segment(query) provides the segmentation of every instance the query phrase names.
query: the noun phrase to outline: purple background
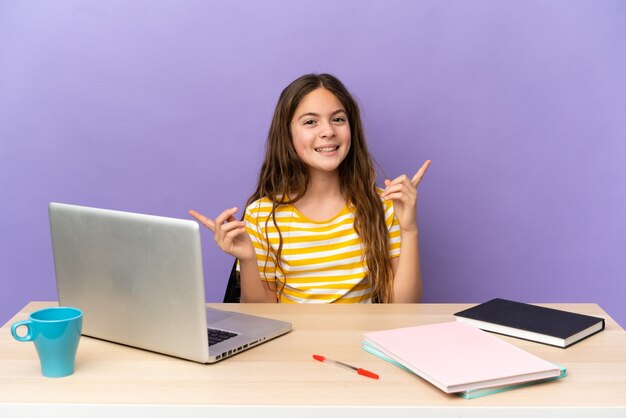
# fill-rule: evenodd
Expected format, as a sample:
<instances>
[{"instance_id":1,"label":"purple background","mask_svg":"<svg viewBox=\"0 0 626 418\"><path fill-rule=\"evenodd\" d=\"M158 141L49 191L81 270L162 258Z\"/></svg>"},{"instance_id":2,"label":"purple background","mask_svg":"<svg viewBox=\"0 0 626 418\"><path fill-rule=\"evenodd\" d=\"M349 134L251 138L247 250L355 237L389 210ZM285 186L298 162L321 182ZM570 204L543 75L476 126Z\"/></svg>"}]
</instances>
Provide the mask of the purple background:
<instances>
[{"instance_id":1,"label":"purple background","mask_svg":"<svg viewBox=\"0 0 626 418\"><path fill-rule=\"evenodd\" d=\"M4 322L29 301L57 299L46 203L56 201L184 218L191 207L213 216L230 206L243 205L254 185L273 108L282 88L304 72L329 72L339 76L358 99L372 153L386 175L413 174L426 158L434 161L420 188L419 219L426 302L481 302L497 296L530 302L597 302L622 325L626 325L626 1L317 1L66 1L42 2L0 1L0 322ZM218 250L205 230L203 237L207 301L221 301L232 260Z\"/></svg>"}]
</instances>

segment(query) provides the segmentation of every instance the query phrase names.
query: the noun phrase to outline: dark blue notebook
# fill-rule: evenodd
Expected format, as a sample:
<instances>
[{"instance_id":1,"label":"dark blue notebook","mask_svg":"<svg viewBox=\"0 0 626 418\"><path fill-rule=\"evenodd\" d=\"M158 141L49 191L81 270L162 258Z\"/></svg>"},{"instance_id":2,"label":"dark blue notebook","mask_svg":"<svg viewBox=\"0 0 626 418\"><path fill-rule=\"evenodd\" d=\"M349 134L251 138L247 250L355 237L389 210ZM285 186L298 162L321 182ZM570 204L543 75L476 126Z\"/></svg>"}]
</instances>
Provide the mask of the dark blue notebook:
<instances>
[{"instance_id":1,"label":"dark blue notebook","mask_svg":"<svg viewBox=\"0 0 626 418\"><path fill-rule=\"evenodd\" d=\"M564 348L582 340L603 330L606 322L601 318L550 308L497 298L471 308L455 313L456 319L476 326L484 330Z\"/></svg>"}]
</instances>

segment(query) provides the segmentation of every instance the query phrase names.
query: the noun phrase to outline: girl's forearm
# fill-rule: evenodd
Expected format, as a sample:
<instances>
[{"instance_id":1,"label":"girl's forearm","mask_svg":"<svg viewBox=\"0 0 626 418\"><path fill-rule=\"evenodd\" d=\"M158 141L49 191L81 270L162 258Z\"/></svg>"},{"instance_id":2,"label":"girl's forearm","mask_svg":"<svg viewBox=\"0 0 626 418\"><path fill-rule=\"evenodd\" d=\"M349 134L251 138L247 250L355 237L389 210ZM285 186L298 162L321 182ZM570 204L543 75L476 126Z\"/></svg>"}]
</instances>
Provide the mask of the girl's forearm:
<instances>
[{"instance_id":1,"label":"girl's forearm","mask_svg":"<svg viewBox=\"0 0 626 418\"><path fill-rule=\"evenodd\" d=\"M267 284L260 279L256 258L249 260L240 260L241 299L241 303L276 303L277 301L275 291L271 290Z\"/></svg>"},{"instance_id":2,"label":"girl's forearm","mask_svg":"<svg viewBox=\"0 0 626 418\"><path fill-rule=\"evenodd\" d=\"M417 303L421 301L422 295L422 280L420 266L418 232L416 228L414 231L406 232L403 231L401 237L401 251L394 277L393 294L393 303Z\"/></svg>"}]
</instances>

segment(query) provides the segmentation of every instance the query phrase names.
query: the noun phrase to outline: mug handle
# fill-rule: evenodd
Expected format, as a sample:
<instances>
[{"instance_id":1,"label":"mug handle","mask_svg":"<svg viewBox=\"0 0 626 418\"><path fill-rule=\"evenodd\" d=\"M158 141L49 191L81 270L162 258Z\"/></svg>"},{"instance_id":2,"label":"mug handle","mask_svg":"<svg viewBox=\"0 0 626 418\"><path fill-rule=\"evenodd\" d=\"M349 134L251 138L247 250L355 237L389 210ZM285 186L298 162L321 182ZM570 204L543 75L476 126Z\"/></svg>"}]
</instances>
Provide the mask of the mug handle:
<instances>
[{"instance_id":1,"label":"mug handle","mask_svg":"<svg viewBox=\"0 0 626 418\"><path fill-rule=\"evenodd\" d=\"M23 342L32 341L33 337L32 334L31 325L30 327L31 321L29 320L25 320L23 321L19 321L13 324L12 323L11 330L12 336L18 341ZM28 331L27 330L27 334L23 337L20 337L17 333L16 331L19 326L26 326Z\"/></svg>"}]
</instances>

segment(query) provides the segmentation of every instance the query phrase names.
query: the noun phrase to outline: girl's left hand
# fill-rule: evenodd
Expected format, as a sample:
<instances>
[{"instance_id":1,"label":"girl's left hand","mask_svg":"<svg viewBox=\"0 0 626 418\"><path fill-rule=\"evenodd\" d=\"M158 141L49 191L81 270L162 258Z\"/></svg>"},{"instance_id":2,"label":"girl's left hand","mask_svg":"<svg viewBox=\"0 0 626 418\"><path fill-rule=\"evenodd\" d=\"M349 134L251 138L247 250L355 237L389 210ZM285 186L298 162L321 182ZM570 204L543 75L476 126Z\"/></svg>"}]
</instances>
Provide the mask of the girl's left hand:
<instances>
[{"instance_id":1,"label":"girl's left hand","mask_svg":"<svg viewBox=\"0 0 626 418\"><path fill-rule=\"evenodd\" d=\"M385 180L385 184L386 188L381 195L385 200L393 200L394 211L400 225L401 231L417 231L416 209L417 207L417 188L432 161L427 160L410 180L405 174L400 176L391 181L389 179Z\"/></svg>"}]
</instances>

